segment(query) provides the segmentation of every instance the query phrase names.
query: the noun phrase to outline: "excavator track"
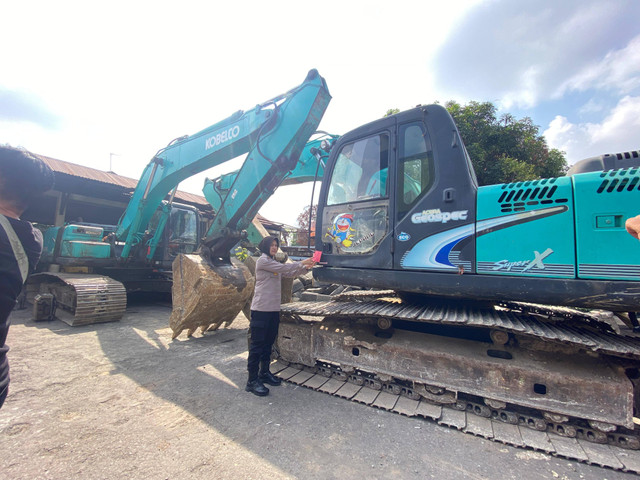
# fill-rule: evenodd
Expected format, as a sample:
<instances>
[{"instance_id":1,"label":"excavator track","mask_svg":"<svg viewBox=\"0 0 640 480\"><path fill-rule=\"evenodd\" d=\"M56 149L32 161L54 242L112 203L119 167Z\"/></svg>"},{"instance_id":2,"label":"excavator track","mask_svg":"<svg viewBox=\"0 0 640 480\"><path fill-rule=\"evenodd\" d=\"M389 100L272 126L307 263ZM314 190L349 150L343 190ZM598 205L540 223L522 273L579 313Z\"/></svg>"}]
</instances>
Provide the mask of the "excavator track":
<instances>
[{"instance_id":1,"label":"excavator track","mask_svg":"<svg viewBox=\"0 0 640 480\"><path fill-rule=\"evenodd\" d=\"M640 473L640 430L636 425L635 411L640 373L640 337L632 330L594 312L513 302L493 307L447 303L413 304L398 298L390 291L378 292L349 292L330 302L300 302L283 305L276 369L280 377L292 383L411 417L420 417L495 441L618 470Z\"/></svg>"},{"instance_id":2,"label":"excavator track","mask_svg":"<svg viewBox=\"0 0 640 480\"><path fill-rule=\"evenodd\" d=\"M602 433L589 429L563 426L538 417L529 417L505 409L495 410L469 402L457 402L450 405L438 405L425 400L394 393L392 388L386 384L377 389L375 383L370 386L360 385L334 377L335 372L325 369L314 369L278 360L270 369L279 377L288 382L335 396L410 417L418 417L490 440L522 448L527 448L572 460L626 472L640 473L640 454L637 434L622 436L608 435L605 443L598 443L603 441ZM619 447L613 443L630 444L636 449Z\"/></svg>"},{"instance_id":3,"label":"excavator track","mask_svg":"<svg viewBox=\"0 0 640 480\"><path fill-rule=\"evenodd\" d=\"M436 323L442 325L476 327L498 330L524 337L579 347L602 353L636 359L640 359L640 336L630 331L624 334L616 334L612 332L601 332L562 322L544 321L542 317L535 317L523 311L518 312L507 310L476 309L466 306L459 307L452 304L418 305L404 304L394 297L352 302L342 300L325 302L301 302L282 306L282 312L300 316L304 315L318 317L330 316L347 318L358 317L371 317L414 322Z\"/></svg>"},{"instance_id":4,"label":"excavator track","mask_svg":"<svg viewBox=\"0 0 640 480\"><path fill-rule=\"evenodd\" d=\"M109 277L97 275L57 273L41 273L30 276L27 285L27 300L33 303L33 298L39 293L50 293L55 297L57 306L56 315L59 319L72 326L117 321L124 315L127 303L126 291L123 284Z\"/></svg>"}]
</instances>

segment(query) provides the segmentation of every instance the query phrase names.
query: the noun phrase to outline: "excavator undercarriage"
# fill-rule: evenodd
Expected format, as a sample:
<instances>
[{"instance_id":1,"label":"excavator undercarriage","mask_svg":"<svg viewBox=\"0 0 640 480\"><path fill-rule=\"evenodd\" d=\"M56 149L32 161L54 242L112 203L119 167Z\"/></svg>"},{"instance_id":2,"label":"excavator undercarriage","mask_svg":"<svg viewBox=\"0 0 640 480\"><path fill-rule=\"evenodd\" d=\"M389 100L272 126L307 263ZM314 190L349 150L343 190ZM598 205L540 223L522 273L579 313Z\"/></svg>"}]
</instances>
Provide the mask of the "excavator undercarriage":
<instances>
[{"instance_id":1,"label":"excavator undercarriage","mask_svg":"<svg viewBox=\"0 0 640 480\"><path fill-rule=\"evenodd\" d=\"M278 341L279 375L290 382L409 416L421 416L490 439L621 470L640 472L640 430L636 428L640 378L640 335L603 312L584 312L572 309L513 303L497 306L433 302L409 303L389 291L364 295L354 291L329 302L303 302L284 305Z\"/></svg>"},{"instance_id":2,"label":"excavator undercarriage","mask_svg":"<svg viewBox=\"0 0 640 480\"><path fill-rule=\"evenodd\" d=\"M51 294L56 300L56 306L55 315L67 324L74 326L114 321L119 320L125 313L127 302L126 291L124 285L115 279L101 275L78 274L68 273L41 273L30 276L26 289L27 301L33 304L35 297L39 294Z\"/></svg>"}]
</instances>

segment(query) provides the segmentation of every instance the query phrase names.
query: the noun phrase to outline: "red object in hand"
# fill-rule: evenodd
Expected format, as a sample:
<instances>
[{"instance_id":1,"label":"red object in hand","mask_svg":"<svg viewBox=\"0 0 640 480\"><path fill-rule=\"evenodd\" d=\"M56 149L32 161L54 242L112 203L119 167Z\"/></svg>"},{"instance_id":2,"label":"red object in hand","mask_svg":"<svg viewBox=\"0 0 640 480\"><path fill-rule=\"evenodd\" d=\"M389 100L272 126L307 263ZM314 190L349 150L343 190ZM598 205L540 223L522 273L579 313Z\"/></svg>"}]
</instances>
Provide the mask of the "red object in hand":
<instances>
[{"instance_id":1,"label":"red object in hand","mask_svg":"<svg viewBox=\"0 0 640 480\"><path fill-rule=\"evenodd\" d=\"M318 263L320 261L322 253L322 251L315 251L312 258L314 262Z\"/></svg>"}]
</instances>

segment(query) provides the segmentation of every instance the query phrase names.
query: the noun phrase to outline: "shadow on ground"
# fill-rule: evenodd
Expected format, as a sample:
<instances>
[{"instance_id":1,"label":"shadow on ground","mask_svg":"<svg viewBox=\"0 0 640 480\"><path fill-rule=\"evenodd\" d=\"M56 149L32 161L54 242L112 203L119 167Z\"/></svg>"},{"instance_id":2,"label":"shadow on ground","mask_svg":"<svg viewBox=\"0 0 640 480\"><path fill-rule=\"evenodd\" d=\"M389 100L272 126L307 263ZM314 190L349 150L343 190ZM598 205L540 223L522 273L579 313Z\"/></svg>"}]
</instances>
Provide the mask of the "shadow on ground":
<instances>
[{"instance_id":1,"label":"shadow on ground","mask_svg":"<svg viewBox=\"0 0 640 480\"><path fill-rule=\"evenodd\" d=\"M271 388L271 394L263 399L243 391L246 380L247 320L241 313L229 328L188 338L183 334L172 342L168 322L171 307L166 298L131 298L126 315L120 322L74 327L55 321L48 323L33 323L27 310L15 312L10 337L13 382L9 400L0 413L0 468L12 478L298 478L310 479L353 478L528 478L570 478L601 479L605 473L602 469L495 443L415 418L404 417L288 384ZM607 479L629 478L625 473L606 471Z\"/></svg>"}]
</instances>

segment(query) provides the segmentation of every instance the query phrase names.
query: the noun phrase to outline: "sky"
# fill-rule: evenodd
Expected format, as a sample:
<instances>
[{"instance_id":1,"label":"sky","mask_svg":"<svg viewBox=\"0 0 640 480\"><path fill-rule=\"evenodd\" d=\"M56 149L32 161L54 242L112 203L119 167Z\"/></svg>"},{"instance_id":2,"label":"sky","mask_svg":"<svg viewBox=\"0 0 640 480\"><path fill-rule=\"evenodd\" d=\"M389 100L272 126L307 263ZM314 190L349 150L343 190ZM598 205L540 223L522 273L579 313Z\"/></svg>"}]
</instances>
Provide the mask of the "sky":
<instances>
[{"instance_id":1,"label":"sky","mask_svg":"<svg viewBox=\"0 0 640 480\"><path fill-rule=\"evenodd\" d=\"M489 101L517 118L530 117L551 146L565 152L569 165L589 156L640 149L640 0L470 0L326 1L321 2L245 0L241 2L114 0L109 2L20 0L0 6L3 23L0 35L3 62L0 68L0 144L19 146L38 154L138 179L155 152L179 136L196 133L240 110L247 110L301 83L313 67L326 79L332 98L319 129L338 135L383 116L389 108L409 109L420 103ZM311 199L311 185L281 187L259 212L269 219L291 225ZM180 189L200 195L204 180L240 168L240 158L181 182Z\"/></svg>"}]
</instances>

